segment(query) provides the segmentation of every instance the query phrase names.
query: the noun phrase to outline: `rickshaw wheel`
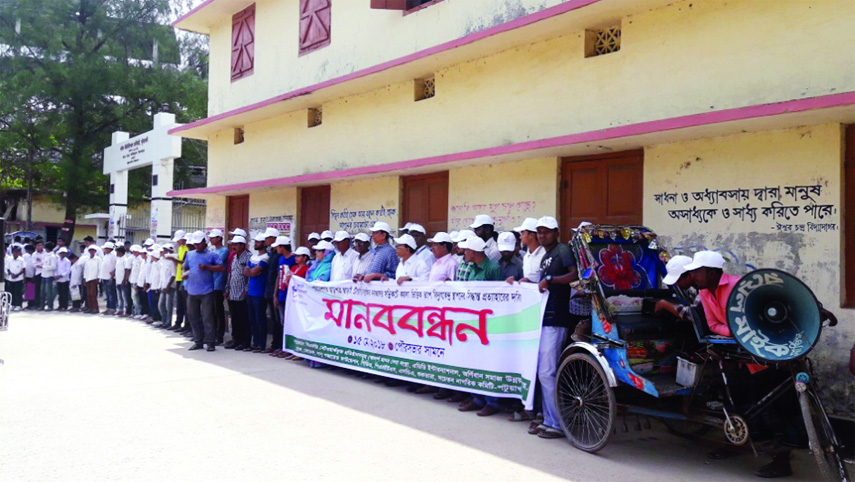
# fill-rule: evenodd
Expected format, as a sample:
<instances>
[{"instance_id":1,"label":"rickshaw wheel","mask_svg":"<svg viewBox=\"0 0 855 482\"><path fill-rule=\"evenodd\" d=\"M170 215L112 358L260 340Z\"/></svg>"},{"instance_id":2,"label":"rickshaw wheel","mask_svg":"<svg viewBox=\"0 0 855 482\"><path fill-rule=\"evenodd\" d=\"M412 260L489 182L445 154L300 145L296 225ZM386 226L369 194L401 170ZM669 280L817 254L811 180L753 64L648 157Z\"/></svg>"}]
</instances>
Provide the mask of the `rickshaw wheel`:
<instances>
[{"instance_id":1,"label":"rickshaw wheel","mask_svg":"<svg viewBox=\"0 0 855 482\"><path fill-rule=\"evenodd\" d=\"M819 468L824 480L836 482L849 480L846 469L841 457L835 435L817 394L811 386L805 390L797 392L809 440L810 449L816 459Z\"/></svg>"},{"instance_id":2,"label":"rickshaw wheel","mask_svg":"<svg viewBox=\"0 0 855 482\"><path fill-rule=\"evenodd\" d=\"M613 430L616 412L616 404L614 392L609 385L605 372L598 362L588 355L580 353L573 353L565 359L558 370L555 394L555 404L560 416L561 427L572 445L584 451L592 453L597 452L605 446Z\"/></svg>"}]
</instances>

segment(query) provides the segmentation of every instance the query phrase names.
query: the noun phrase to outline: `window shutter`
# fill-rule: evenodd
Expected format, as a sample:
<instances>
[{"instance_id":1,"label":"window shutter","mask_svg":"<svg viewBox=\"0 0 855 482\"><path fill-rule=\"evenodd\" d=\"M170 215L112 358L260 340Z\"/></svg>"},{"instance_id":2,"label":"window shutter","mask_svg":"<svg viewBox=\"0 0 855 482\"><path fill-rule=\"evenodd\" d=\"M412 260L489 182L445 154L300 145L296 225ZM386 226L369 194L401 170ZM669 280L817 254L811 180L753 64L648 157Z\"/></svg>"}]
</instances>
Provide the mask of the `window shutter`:
<instances>
[{"instance_id":1,"label":"window shutter","mask_svg":"<svg viewBox=\"0 0 855 482\"><path fill-rule=\"evenodd\" d=\"M371 8L374 9L404 10L407 10L407 0L371 0Z\"/></svg>"},{"instance_id":2,"label":"window shutter","mask_svg":"<svg viewBox=\"0 0 855 482\"><path fill-rule=\"evenodd\" d=\"M329 45L331 41L331 0L300 0L300 29L299 50L301 54Z\"/></svg>"},{"instance_id":3,"label":"window shutter","mask_svg":"<svg viewBox=\"0 0 855 482\"><path fill-rule=\"evenodd\" d=\"M231 77L232 81L251 75L254 69L255 3L242 11L234 15L232 21L232 46L231 69Z\"/></svg>"}]
</instances>

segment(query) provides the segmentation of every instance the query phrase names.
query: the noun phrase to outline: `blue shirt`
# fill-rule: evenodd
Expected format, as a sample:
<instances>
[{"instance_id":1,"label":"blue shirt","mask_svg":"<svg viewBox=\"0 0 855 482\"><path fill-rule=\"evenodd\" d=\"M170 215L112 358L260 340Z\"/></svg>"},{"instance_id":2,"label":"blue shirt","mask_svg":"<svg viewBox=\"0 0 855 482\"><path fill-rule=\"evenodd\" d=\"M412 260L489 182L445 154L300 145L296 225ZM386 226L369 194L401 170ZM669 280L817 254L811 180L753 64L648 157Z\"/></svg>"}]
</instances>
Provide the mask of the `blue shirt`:
<instances>
[{"instance_id":1,"label":"blue shirt","mask_svg":"<svg viewBox=\"0 0 855 482\"><path fill-rule=\"evenodd\" d=\"M183 273L184 279L183 284L188 294L194 296L205 295L214 291L214 272L206 270L199 270L198 265L220 265L221 263L217 254L212 251L206 249L203 253L194 250L187 253L183 267Z\"/></svg>"},{"instance_id":2,"label":"blue shirt","mask_svg":"<svg viewBox=\"0 0 855 482\"><path fill-rule=\"evenodd\" d=\"M366 274L379 273L384 274L390 279L395 279L397 267L399 260L395 249L387 243L376 247L374 251L374 257L366 273Z\"/></svg>"},{"instance_id":3,"label":"blue shirt","mask_svg":"<svg viewBox=\"0 0 855 482\"><path fill-rule=\"evenodd\" d=\"M290 267L296 264L295 257L293 255L288 257L282 256L279 257L279 273L282 274L287 271L290 271ZM279 290L277 286L278 296L278 300L280 304L286 301L287 291L283 290Z\"/></svg>"},{"instance_id":4,"label":"blue shirt","mask_svg":"<svg viewBox=\"0 0 855 482\"><path fill-rule=\"evenodd\" d=\"M221 272L213 272L214 284L214 290L219 291L224 291L225 289L227 274L225 270ZM229 250L227 247L223 246L212 251L218 256L219 261L218 265L226 265L228 260Z\"/></svg>"},{"instance_id":5,"label":"blue shirt","mask_svg":"<svg viewBox=\"0 0 855 482\"><path fill-rule=\"evenodd\" d=\"M267 271L268 266L267 257L265 256L263 260L256 262L251 260L246 264L250 268L254 268L260 266L262 267L261 273L257 276L249 277L248 296L259 297L264 297L268 272Z\"/></svg>"}]
</instances>

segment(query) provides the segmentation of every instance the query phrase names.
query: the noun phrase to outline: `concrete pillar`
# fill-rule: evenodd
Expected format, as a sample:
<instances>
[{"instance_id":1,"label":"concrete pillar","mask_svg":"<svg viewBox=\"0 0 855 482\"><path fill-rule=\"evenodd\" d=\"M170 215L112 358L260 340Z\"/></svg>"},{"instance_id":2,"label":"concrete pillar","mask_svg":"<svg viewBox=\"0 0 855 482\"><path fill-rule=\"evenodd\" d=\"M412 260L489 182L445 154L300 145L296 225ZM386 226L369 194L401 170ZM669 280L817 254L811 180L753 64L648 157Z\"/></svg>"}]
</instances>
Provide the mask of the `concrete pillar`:
<instances>
[{"instance_id":1,"label":"concrete pillar","mask_svg":"<svg viewBox=\"0 0 855 482\"><path fill-rule=\"evenodd\" d=\"M165 160L155 161L152 168L151 211L151 234L157 243L163 244L171 239L172 235L172 198L166 194L173 189L173 177L174 159L163 159Z\"/></svg>"},{"instance_id":2,"label":"concrete pillar","mask_svg":"<svg viewBox=\"0 0 855 482\"><path fill-rule=\"evenodd\" d=\"M120 223L124 223L127 212L128 196L128 171L110 172L109 216L110 215L105 235L108 238L114 238L120 242L124 242L124 235L120 236ZM129 133L120 131L112 133L112 144L117 144L125 141L129 139Z\"/></svg>"}]
</instances>

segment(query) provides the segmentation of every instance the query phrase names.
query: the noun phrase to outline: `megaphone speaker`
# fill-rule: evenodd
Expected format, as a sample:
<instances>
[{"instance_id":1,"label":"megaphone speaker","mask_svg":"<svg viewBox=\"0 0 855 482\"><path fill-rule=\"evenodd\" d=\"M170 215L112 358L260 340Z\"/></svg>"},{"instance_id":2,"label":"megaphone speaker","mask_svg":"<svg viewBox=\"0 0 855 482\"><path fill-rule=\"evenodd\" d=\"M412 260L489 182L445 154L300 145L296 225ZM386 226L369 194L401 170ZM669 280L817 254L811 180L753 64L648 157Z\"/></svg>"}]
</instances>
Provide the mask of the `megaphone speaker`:
<instances>
[{"instance_id":1,"label":"megaphone speaker","mask_svg":"<svg viewBox=\"0 0 855 482\"><path fill-rule=\"evenodd\" d=\"M822 324L819 303L811 290L797 278L783 271L772 269L760 269L747 274L738 281L728 298L727 307L728 324L732 335L743 348L760 359L776 362L796 359L807 354L818 341Z\"/></svg>"}]
</instances>

